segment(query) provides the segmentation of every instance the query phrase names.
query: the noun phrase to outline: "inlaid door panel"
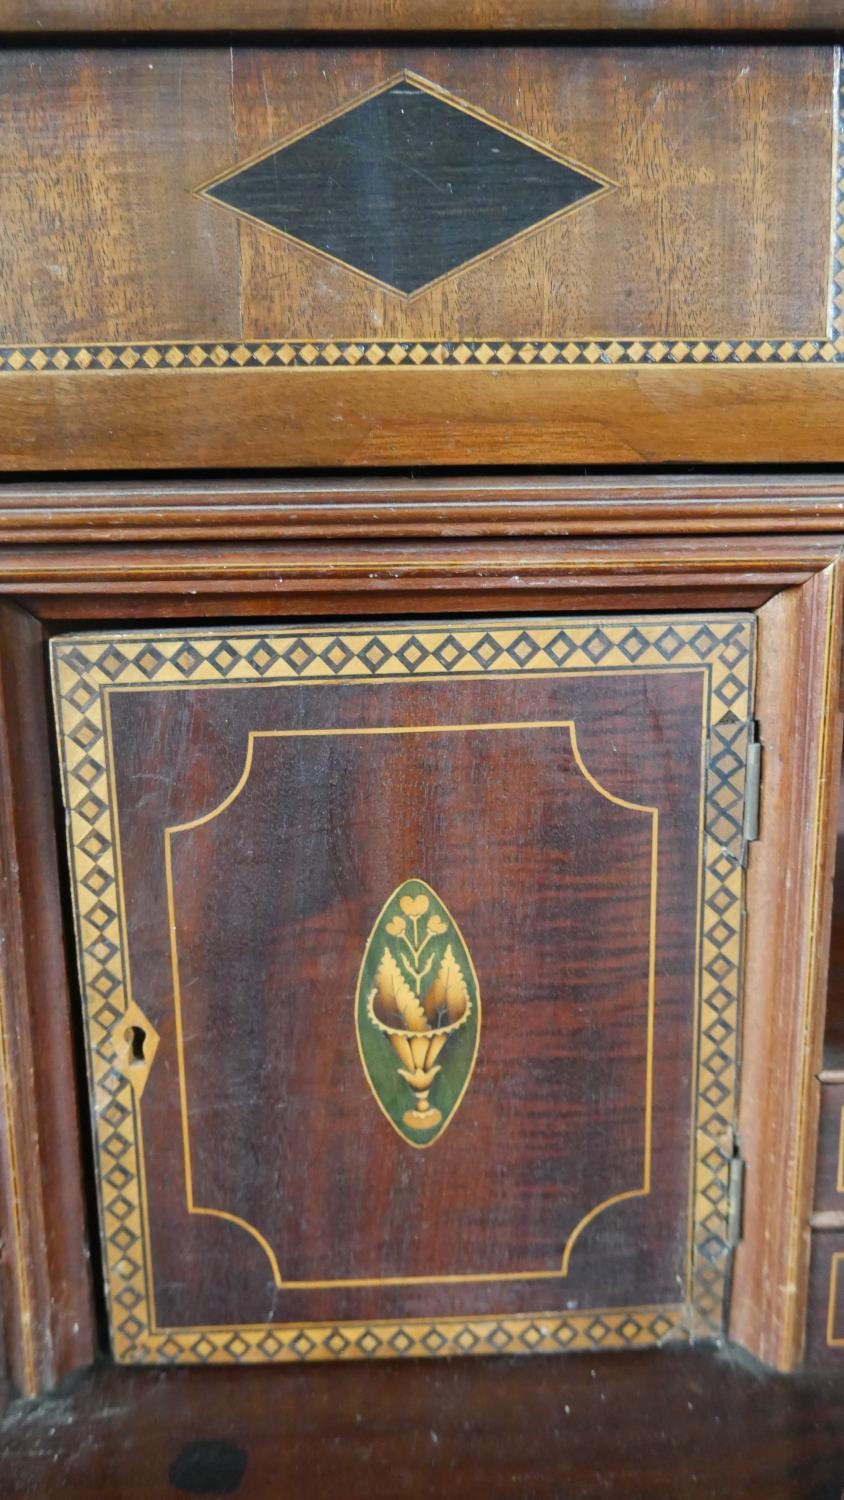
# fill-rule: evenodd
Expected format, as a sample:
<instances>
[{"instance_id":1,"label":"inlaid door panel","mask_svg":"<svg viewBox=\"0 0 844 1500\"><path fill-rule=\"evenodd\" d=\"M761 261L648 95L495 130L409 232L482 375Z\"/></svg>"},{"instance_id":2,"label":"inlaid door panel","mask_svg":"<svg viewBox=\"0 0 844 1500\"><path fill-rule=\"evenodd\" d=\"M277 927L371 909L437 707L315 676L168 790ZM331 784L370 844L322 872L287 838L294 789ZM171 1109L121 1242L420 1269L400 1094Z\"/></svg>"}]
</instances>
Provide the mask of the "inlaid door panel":
<instances>
[{"instance_id":1,"label":"inlaid door panel","mask_svg":"<svg viewBox=\"0 0 844 1500\"><path fill-rule=\"evenodd\" d=\"M53 670L93 1113L102 1233L114 1352L123 1362L263 1360L621 1347L719 1331L730 1252L728 1188L735 1094L744 852L744 776L752 713L753 618L738 614L104 633L55 640Z\"/></svg>"}]
</instances>

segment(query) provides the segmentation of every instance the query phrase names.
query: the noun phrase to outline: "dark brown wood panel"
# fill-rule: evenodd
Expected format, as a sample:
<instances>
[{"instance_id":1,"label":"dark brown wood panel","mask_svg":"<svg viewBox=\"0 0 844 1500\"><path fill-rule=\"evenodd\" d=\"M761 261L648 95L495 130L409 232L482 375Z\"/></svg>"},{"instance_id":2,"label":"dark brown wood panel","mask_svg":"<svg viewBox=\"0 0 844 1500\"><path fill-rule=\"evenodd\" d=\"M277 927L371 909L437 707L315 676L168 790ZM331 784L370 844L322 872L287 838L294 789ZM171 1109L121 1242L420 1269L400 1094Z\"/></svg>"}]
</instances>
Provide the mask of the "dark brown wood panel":
<instances>
[{"instance_id":1,"label":"dark brown wood panel","mask_svg":"<svg viewBox=\"0 0 844 1500\"><path fill-rule=\"evenodd\" d=\"M567 1500L603 1500L608 1493L650 1500L676 1500L687 1493L736 1500L837 1500L844 1477L844 1389L839 1372L800 1372L785 1381L730 1351L699 1349L586 1356L570 1360L414 1362L335 1368L145 1372L102 1368L56 1399L14 1412L0 1431L0 1483L15 1500L90 1500L97 1494L136 1500L178 1495L173 1477L215 1496L238 1480L237 1500L277 1500L280 1495L336 1500L340 1472L345 1500L369 1500L380 1475L393 1500L418 1500L419 1494L446 1493L458 1500L489 1500L509 1493L537 1500L559 1500L563 1475Z\"/></svg>"},{"instance_id":2,"label":"dark brown wood panel","mask_svg":"<svg viewBox=\"0 0 844 1500\"><path fill-rule=\"evenodd\" d=\"M76 621L93 606L105 619L122 610L146 620L173 612L228 615L234 611L265 615L357 612L365 577L372 574L375 589L366 604L377 612L442 613L444 608L489 612L492 597L514 611L594 608L611 596L615 608L727 606L762 600L783 587L805 596L799 631L788 613L779 634L768 637L781 682L800 679L790 665L796 654L812 664L809 677L817 684L817 663L823 658L823 612L811 604L804 585L821 570L835 566L841 551L838 537L733 537L723 544L710 537L654 542L617 539L540 547L520 543L518 575L505 576L503 555L490 570L491 544L452 544L461 554L460 578L442 568L446 548L433 548L429 567L420 567L424 548L374 549L299 548L139 547L92 549L81 546L6 550L2 563L7 597L29 596L40 613ZM782 1109L760 1116L761 1134L753 1135L753 1156L763 1172L773 1172L757 1201L762 1209L745 1215L746 1254L759 1268L757 1286L744 1282L748 1314L733 1331L768 1359L773 1354L765 1332L771 1316L780 1328L776 1291L788 1284L788 1271L777 1269L767 1253L771 1225L778 1244L786 1208L779 1204ZM763 826L774 845L771 867L773 888L781 889L782 851L811 845L813 815L792 792L815 751L803 745L807 727L817 722L808 680L800 709L789 719L781 750L791 770L774 784L774 798L763 807ZM792 962L768 965L761 993L775 1018L793 1015L796 978ZM770 1028L757 1010L758 1026L745 1038L745 1049L768 1035ZM291 575L288 566L298 551L307 564L305 575ZM776 1031L772 1067L782 1075L783 1049ZM357 576L350 577L348 562L357 553ZM822 979L823 954L814 959L819 983ZM772 808L776 807L778 831L771 835ZM758 870L760 846L754 847L753 864ZM764 1307L757 1294L767 1285ZM784 919L778 908L775 930ZM11 1357L20 1357L13 1339Z\"/></svg>"},{"instance_id":3,"label":"dark brown wood panel","mask_svg":"<svg viewBox=\"0 0 844 1500\"><path fill-rule=\"evenodd\" d=\"M5 345L237 340L585 340L602 337L705 341L825 335L829 280L833 81L833 49L480 49L322 49L8 52L0 64L6 168L0 187L0 338ZM356 100L406 69L503 125L505 143L513 130L610 180L609 191L407 302L344 266L195 196L194 189ZM454 267L463 260L460 176L451 184ZM331 181L319 176L302 180L312 211L324 196L326 215L333 214ZM515 163L494 191L506 203L525 174ZM402 231L386 203L372 236ZM439 103L444 122L468 118ZM233 241L240 234L241 284ZM471 173L475 158L450 167Z\"/></svg>"},{"instance_id":4,"label":"dark brown wood panel","mask_svg":"<svg viewBox=\"0 0 844 1500\"><path fill-rule=\"evenodd\" d=\"M810 1272L807 1311L807 1354L813 1364L835 1366L838 1372L838 1380L844 1363L844 1229L815 1229L812 1236Z\"/></svg>"},{"instance_id":5,"label":"dark brown wood panel","mask_svg":"<svg viewBox=\"0 0 844 1500\"><path fill-rule=\"evenodd\" d=\"M822 1216L832 1215L840 1218L840 1228L844 1230L844 1080L837 1083L823 1081L820 1092L820 1109L814 1211Z\"/></svg>"},{"instance_id":6,"label":"dark brown wood panel","mask_svg":"<svg viewBox=\"0 0 844 1500\"><path fill-rule=\"evenodd\" d=\"M129 0L4 0L0 8L0 29L13 32L62 31L118 31L123 32L213 30L232 32L256 30L457 30L595 29L688 31L728 29L748 30L838 28L841 14L835 0L756 0L518 0L381 0L200 0L146 0L142 5Z\"/></svg>"}]
</instances>

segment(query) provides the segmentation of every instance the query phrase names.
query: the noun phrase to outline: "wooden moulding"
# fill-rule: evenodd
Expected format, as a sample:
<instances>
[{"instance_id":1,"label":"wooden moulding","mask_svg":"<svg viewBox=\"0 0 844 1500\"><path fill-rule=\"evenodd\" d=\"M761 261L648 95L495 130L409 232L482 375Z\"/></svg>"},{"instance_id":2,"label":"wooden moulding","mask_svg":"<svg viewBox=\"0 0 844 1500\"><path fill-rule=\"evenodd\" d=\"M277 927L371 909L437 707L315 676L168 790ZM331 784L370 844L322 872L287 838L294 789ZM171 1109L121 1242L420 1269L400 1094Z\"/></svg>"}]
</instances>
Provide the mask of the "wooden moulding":
<instances>
[{"instance_id":1,"label":"wooden moulding","mask_svg":"<svg viewBox=\"0 0 844 1500\"><path fill-rule=\"evenodd\" d=\"M11 1383L20 1394L33 1394L94 1356L92 1305L83 1204L82 1175L69 996L57 867L49 751L50 737L44 693L43 630L31 616L6 604L0 612L0 933L0 1080L0 1199L2 1298Z\"/></svg>"},{"instance_id":2,"label":"wooden moulding","mask_svg":"<svg viewBox=\"0 0 844 1500\"><path fill-rule=\"evenodd\" d=\"M749 537L725 542L718 538L545 540L359 544L340 542L178 545L0 547L0 593L21 600L39 617L59 620L211 617L215 616L363 616L452 611L473 613L605 609L737 608L758 607L784 588L805 583L839 552L836 537Z\"/></svg>"},{"instance_id":3,"label":"wooden moulding","mask_svg":"<svg viewBox=\"0 0 844 1500\"><path fill-rule=\"evenodd\" d=\"M802 1353L819 1095L817 1077L821 1061L841 739L839 692L841 640L840 559L800 588L785 591L759 610L759 660L756 709L763 754L760 840L751 850L746 893L750 918L747 931L740 1128L741 1153L746 1162L745 1237L736 1254L730 1333L763 1361L787 1370Z\"/></svg>"},{"instance_id":4,"label":"wooden moulding","mask_svg":"<svg viewBox=\"0 0 844 1500\"><path fill-rule=\"evenodd\" d=\"M0 487L0 544L146 541L163 543L224 539L242 541L325 538L570 537L621 535L700 535L833 532L844 525L844 482L838 475L792 476L755 474L741 479L704 476L617 477L595 478L490 475L441 478L294 479L113 482L10 483Z\"/></svg>"},{"instance_id":5,"label":"wooden moulding","mask_svg":"<svg viewBox=\"0 0 844 1500\"><path fill-rule=\"evenodd\" d=\"M750 856L741 1148L748 1165L745 1237L737 1255L730 1331L733 1338L770 1363L787 1368L799 1359L806 1283L806 1225L810 1204L822 1011L837 742L840 534L811 536L630 538L356 543L349 541L247 543L4 546L0 555L0 588L5 596L0 663L1 924L8 938L0 953L7 1053L2 1143L5 1332L14 1382L21 1389L45 1388L63 1371L88 1361L94 1349L80 1188L81 1176L48 761L48 731L42 694L43 632L31 613L62 622L344 616L561 612L594 609L757 608L760 625L759 717L764 756L761 837Z\"/></svg>"},{"instance_id":6,"label":"wooden moulding","mask_svg":"<svg viewBox=\"0 0 844 1500\"><path fill-rule=\"evenodd\" d=\"M635 30L687 32L717 29L755 31L783 29L793 31L838 27L841 11L834 0L740 0L566 0L200 0L148 0L142 5L129 0L4 0L0 10L0 32L99 31L143 32L285 30L323 31L414 30L466 31L487 30Z\"/></svg>"}]
</instances>

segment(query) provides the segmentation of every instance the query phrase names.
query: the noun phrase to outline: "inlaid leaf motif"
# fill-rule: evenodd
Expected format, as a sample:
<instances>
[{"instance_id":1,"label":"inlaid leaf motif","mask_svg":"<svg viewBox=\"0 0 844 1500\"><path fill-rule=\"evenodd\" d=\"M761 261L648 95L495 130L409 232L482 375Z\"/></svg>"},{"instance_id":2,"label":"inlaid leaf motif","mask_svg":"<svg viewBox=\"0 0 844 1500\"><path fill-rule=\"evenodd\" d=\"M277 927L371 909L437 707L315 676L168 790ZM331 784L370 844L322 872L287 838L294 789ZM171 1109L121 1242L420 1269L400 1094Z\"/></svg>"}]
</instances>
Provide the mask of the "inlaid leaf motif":
<instances>
[{"instance_id":1,"label":"inlaid leaf motif","mask_svg":"<svg viewBox=\"0 0 844 1500\"><path fill-rule=\"evenodd\" d=\"M469 993L464 976L449 942L439 968L435 981L424 997L424 1012L428 1019L429 1025L438 1026L458 1021L465 1013L469 1005Z\"/></svg>"},{"instance_id":2,"label":"inlaid leaf motif","mask_svg":"<svg viewBox=\"0 0 844 1500\"><path fill-rule=\"evenodd\" d=\"M427 1025L426 1012L403 977L395 960L389 950L385 948L381 962L376 973L376 984L377 992L373 1004L375 1015L388 1026L418 1032L425 1032Z\"/></svg>"},{"instance_id":3,"label":"inlaid leaf motif","mask_svg":"<svg viewBox=\"0 0 844 1500\"><path fill-rule=\"evenodd\" d=\"M417 878L405 881L387 900L374 924L362 960L356 996L356 1029L363 1068L378 1105L401 1137L412 1147L425 1147L438 1138L459 1107L471 1077L479 1043L481 1006L477 977L463 934L443 901L427 883Z\"/></svg>"}]
</instances>

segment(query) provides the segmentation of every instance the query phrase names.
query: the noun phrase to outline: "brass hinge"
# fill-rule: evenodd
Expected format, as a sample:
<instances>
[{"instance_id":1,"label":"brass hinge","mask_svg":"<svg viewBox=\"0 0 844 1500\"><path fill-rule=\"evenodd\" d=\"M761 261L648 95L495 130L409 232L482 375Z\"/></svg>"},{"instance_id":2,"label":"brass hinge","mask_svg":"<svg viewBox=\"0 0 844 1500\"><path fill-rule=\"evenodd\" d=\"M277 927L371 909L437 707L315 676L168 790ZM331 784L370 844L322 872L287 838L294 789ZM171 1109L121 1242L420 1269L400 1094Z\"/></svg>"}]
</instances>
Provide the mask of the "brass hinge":
<instances>
[{"instance_id":1,"label":"brass hinge","mask_svg":"<svg viewBox=\"0 0 844 1500\"><path fill-rule=\"evenodd\" d=\"M748 845L759 837L761 768L762 750L756 736L758 727L753 719L739 720L728 718L713 727L706 748L708 791L707 831L731 861L743 867L746 863Z\"/></svg>"},{"instance_id":2,"label":"brass hinge","mask_svg":"<svg viewBox=\"0 0 844 1500\"><path fill-rule=\"evenodd\" d=\"M744 1190L745 1164L736 1147L729 1161L727 1238L731 1247L735 1247L742 1239L743 1200Z\"/></svg>"},{"instance_id":3,"label":"brass hinge","mask_svg":"<svg viewBox=\"0 0 844 1500\"><path fill-rule=\"evenodd\" d=\"M761 766L762 746L756 738L756 723L751 721L748 731L749 735L746 754L744 811L743 824L743 846L742 863L746 862L746 845L757 840L759 835L759 818L761 783Z\"/></svg>"}]
</instances>

